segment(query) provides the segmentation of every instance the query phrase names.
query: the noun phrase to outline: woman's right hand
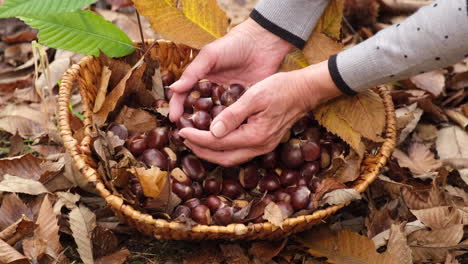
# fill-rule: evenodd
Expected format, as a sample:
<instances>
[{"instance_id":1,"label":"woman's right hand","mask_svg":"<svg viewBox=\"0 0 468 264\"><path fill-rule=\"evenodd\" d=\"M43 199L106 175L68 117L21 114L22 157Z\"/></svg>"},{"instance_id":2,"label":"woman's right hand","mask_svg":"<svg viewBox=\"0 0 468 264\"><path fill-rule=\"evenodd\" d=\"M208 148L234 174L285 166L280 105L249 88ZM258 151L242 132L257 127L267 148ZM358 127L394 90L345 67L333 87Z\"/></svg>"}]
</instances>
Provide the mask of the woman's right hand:
<instances>
[{"instance_id":1,"label":"woman's right hand","mask_svg":"<svg viewBox=\"0 0 468 264\"><path fill-rule=\"evenodd\" d=\"M183 112L183 103L188 93L197 82L201 79L208 79L216 83L225 84L239 83L245 86L250 86L267 77L275 73L284 57L292 47L290 43L282 39L268 31L259 25L252 19L249 19L244 22L233 29L225 36L205 46L190 65L186 69L179 80L169 87L175 92L170 101L170 120L177 121Z\"/></svg>"}]
</instances>

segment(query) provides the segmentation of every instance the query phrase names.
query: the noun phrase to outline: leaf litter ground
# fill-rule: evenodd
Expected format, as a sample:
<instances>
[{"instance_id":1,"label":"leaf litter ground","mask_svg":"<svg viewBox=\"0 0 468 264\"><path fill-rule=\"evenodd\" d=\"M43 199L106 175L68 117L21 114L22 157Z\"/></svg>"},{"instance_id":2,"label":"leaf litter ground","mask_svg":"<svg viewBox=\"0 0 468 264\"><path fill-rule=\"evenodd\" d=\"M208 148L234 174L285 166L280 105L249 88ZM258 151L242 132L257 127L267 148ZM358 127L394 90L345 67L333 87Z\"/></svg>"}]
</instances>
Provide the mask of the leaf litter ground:
<instances>
[{"instance_id":1,"label":"leaf litter ground","mask_svg":"<svg viewBox=\"0 0 468 264\"><path fill-rule=\"evenodd\" d=\"M361 200L357 200L311 230L277 242L246 242L206 241L200 242L159 241L140 235L126 225L122 225L72 166L70 158L65 153L55 128L55 119L44 117L44 104L51 103L49 109L54 109L56 87L50 88L51 97L41 98L34 86L34 71L28 49L19 47L34 39L35 33L17 20L0 20L2 25L0 49L6 52L0 53L0 158L0 263L29 263L28 259L42 263L70 263L74 261L88 263L357 263L465 263L468 243L465 233L468 207L468 139L467 130L468 62L464 61L450 67L421 75L393 84L392 94L398 113L397 118L400 135L397 150L377 180L366 192ZM368 0L364 6L346 0L345 13L352 26L344 28L345 37L342 43L346 46L354 45L392 22L395 13L413 13L418 5L405 9L388 1L381 2L382 14L371 19L357 15L365 11L371 14L380 2ZM107 0L95 4L103 10L98 12L117 24L135 25L127 28L129 35L138 32L137 25L121 21L134 21L133 8L128 6L128 2ZM58 76L79 59L78 55L47 49L45 53L51 61L51 70ZM254 1L220 0L222 7L232 7L227 13L238 21L240 16L245 16ZM71 117L77 131L82 127L79 96L72 96L72 106L77 114ZM13 52L19 52L20 56L12 57ZM144 34L155 36L150 30Z\"/></svg>"}]
</instances>

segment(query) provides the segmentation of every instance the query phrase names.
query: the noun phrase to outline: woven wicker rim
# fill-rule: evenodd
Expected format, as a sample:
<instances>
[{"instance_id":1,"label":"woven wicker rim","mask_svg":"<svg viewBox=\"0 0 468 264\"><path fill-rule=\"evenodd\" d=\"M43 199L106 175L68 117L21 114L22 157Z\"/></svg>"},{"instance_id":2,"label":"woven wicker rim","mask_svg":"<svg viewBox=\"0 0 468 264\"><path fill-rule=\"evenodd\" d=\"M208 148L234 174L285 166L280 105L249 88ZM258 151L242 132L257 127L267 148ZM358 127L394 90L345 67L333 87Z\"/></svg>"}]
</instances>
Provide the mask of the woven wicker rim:
<instances>
[{"instance_id":1,"label":"woven wicker rim","mask_svg":"<svg viewBox=\"0 0 468 264\"><path fill-rule=\"evenodd\" d=\"M268 223L245 224L231 224L227 226L203 225L197 225L189 229L183 224L159 219L155 219L150 215L139 212L124 202L122 198L112 194L104 185L95 169L89 165L90 155L83 152L78 141L74 138L70 123L70 113L69 104L72 88L80 76L80 72L93 63L96 58L89 56L82 59L79 63L74 65L63 75L60 86L58 104L58 120L62 139L65 147L71 156L76 167L87 180L91 183L110 206L119 218L143 232L154 236L159 239L209 239L213 238L236 239L273 239L303 230L321 221L345 206L345 204L327 207L327 208L315 211L311 214L286 219L281 228ZM376 89L383 101L386 114L386 127L384 140L377 154L367 158L363 162L360 176L354 183L353 188L362 193L377 177L381 168L385 165L395 146L396 136L396 121L394 107L389 91L384 85ZM85 137L81 143L83 146L83 141L90 141L90 134L91 114L85 112ZM161 40L157 44L175 46L172 42Z\"/></svg>"}]
</instances>

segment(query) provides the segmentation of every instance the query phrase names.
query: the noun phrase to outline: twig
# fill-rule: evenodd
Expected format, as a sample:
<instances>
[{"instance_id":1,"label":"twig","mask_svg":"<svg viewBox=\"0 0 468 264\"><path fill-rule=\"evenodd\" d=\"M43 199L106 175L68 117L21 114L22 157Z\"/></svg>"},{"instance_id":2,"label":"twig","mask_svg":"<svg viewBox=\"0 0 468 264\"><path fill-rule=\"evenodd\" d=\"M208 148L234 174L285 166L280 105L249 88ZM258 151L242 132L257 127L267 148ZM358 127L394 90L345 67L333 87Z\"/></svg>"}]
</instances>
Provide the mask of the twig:
<instances>
[{"instance_id":1,"label":"twig","mask_svg":"<svg viewBox=\"0 0 468 264\"><path fill-rule=\"evenodd\" d=\"M145 41L143 33L141 21L140 16L138 11L136 11L137 18L139 29L139 31L142 43L143 53L145 53L146 49Z\"/></svg>"}]
</instances>

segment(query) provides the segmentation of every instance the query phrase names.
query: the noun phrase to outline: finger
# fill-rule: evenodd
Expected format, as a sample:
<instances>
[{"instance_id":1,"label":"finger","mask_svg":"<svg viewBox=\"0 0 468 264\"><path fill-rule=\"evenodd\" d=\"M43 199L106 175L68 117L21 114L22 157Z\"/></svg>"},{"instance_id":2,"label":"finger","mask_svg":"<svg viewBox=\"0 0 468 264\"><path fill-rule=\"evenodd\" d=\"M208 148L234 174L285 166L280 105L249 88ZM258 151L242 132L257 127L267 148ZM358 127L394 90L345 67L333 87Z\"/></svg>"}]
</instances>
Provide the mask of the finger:
<instances>
[{"instance_id":1,"label":"finger","mask_svg":"<svg viewBox=\"0 0 468 264\"><path fill-rule=\"evenodd\" d=\"M169 103L169 108L170 112L169 115L170 119L172 122L176 122L182 115L184 111L184 106L183 106L187 93L174 93Z\"/></svg>"},{"instance_id":2,"label":"finger","mask_svg":"<svg viewBox=\"0 0 468 264\"><path fill-rule=\"evenodd\" d=\"M264 152L260 149L245 148L241 149L226 151L217 151L201 147L194 143L186 140L184 143L199 157L208 161L218 164L222 166L228 167L240 164L245 162L259 155L266 153L266 151Z\"/></svg>"},{"instance_id":3,"label":"finger","mask_svg":"<svg viewBox=\"0 0 468 264\"><path fill-rule=\"evenodd\" d=\"M230 150L242 148L252 147L256 147L264 145L268 138L265 138L266 135L258 133L260 129L256 129L257 126L250 124L245 124L240 127L232 132L223 137L219 138L214 136L210 131L206 131L200 130L193 128L185 128L179 131L179 135L184 138L192 142L196 142L200 147L209 148L215 150Z\"/></svg>"},{"instance_id":4,"label":"finger","mask_svg":"<svg viewBox=\"0 0 468 264\"><path fill-rule=\"evenodd\" d=\"M210 130L213 135L218 138L223 137L236 129L250 116L255 114L256 109L256 105L252 102L250 93L246 92L240 99L233 104L222 111L213 121L210 127Z\"/></svg>"},{"instance_id":5,"label":"finger","mask_svg":"<svg viewBox=\"0 0 468 264\"><path fill-rule=\"evenodd\" d=\"M207 47L207 48L202 49L195 59L193 60L185 70L179 80L172 84L170 87L175 93L184 93L190 91L195 84L201 79L205 77L211 69L215 63L215 56L212 51L212 49Z\"/></svg>"}]
</instances>

